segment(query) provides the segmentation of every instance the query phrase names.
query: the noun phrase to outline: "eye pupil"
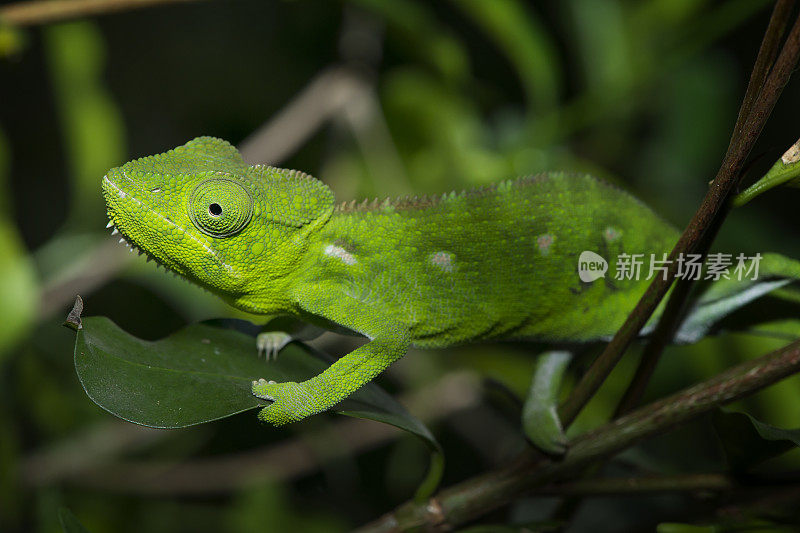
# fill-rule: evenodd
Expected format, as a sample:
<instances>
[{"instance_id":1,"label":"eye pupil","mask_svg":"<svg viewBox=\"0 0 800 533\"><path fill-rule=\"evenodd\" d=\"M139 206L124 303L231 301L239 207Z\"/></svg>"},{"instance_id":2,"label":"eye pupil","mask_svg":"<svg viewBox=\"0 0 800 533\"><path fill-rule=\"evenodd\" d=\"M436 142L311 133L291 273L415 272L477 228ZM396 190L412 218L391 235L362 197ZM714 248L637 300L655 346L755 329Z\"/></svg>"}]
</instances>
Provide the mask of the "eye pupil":
<instances>
[{"instance_id":1,"label":"eye pupil","mask_svg":"<svg viewBox=\"0 0 800 533\"><path fill-rule=\"evenodd\" d=\"M222 207L217 203L211 203L209 206L208 210L210 215L216 217L220 216L222 213Z\"/></svg>"}]
</instances>

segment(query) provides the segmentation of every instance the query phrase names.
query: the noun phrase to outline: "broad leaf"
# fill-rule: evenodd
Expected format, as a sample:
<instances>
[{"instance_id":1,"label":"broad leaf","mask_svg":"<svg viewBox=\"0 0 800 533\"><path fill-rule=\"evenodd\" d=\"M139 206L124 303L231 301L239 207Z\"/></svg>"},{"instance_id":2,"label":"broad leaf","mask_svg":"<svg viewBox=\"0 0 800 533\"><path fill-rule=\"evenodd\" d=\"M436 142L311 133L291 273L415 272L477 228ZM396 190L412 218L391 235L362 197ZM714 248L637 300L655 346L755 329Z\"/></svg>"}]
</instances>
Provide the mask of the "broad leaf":
<instances>
[{"instance_id":1,"label":"broad leaf","mask_svg":"<svg viewBox=\"0 0 800 533\"><path fill-rule=\"evenodd\" d=\"M181 428L225 417L270 404L251 395L251 382L263 376L278 381L301 381L323 372L331 359L303 344L292 343L282 350L277 360L268 362L257 356L254 337L225 326L231 325L244 329L236 321L193 324L153 343L131 336L106 317L84 317L76 337L75 364L80 381L90 398L103 408L125 420L156 428ZM377 386L369 384L335 407L336 411L351 416L376 420L393 425L429 440L434 439L421 422L409 415L405 409Z\"/></svg>"},{"instance_id":2,"label":"broad leaf","mask_svg":"<svg viewBox=\"0 0 800 533\"><path fill-rule=\"evenodd\" d=\"M800 279L800 262L777 254L763 254L760 262L758 279L720 279L709 284L692 304L675 336L675 341L681 343L690 343L697 342L712 331L725 317L763 297ZM755 315L753 322L762 322L764 318Z\"/></svg>"},{"instance_id":3,"label":"broad leaf","mask_svg":"<svg viewBox=\"0 0 800 533\"><path fill-rule=\"evenodd\" d=\"M719 438L728 463L732 470L742 472L759 463L788 451L796 446L800 446L800 429L783 429L764 423L745 413L721 409L714 414L714 426Z\"/></svg>"},{"instance_id":4,"label":"broad leaf","mask_svg":"<svg viewBox=\"0 0 800 533\"><path fill-rule=\"evenodd\" d=\"M529 392L523 408L522 418L523 428L526 435L536 447L550 454L563 454L566 450L566 438L557 411L559 393L564 373L571 358L571 353L563 351L550 351L539 356Z\"/></svg>"},{"instance_id":5,"label":"broad leaf","mask_svg":"<svg viewBox=\"0 0 800 533\"><path fill-rule=\"evenodd\" d=\"M71 323L77 330L74 358L77 374L88 396L102 408L123 419L142 425L159 428L180 428L215 420L267 405L267 401L258 399L251 394L251 381L262 377L279 381L301 381L322 372L332 362L327 356L303 344L291 343L282 350L277 360L268 362L258 357L254 337L241 331L258 332L258 326L239 320L217 321L191 325L161 340L150 342L131 336L106 317L78 318L72 315ZM336 406L334 411L349 416L374 420L395 426L419 437L435 453L425 488L435 487L441 474L442 464L439 445L428 429L378 386L370 383Z\"/></svg>"}]
</instances>

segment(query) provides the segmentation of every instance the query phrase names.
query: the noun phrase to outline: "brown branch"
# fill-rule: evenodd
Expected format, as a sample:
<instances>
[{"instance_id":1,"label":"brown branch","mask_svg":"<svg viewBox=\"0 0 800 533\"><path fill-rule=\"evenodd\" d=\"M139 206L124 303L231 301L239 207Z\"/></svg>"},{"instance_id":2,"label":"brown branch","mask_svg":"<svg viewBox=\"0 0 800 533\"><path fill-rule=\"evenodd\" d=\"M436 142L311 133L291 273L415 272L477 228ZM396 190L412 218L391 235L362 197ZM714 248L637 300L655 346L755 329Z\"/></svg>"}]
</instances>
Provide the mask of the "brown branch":
<instances>
[{"instance_id":1,"label":"brown branch","mask_svg":"<svg viewBox=\"0 0 800 533\"><path fill-rule=\"evenodd\" d=\"M694 280L690 279L680 278L676 282L662 314L643 351L634 375L618 405L613 418L621 416L635 408L639 405L664 349L671 342L683 316L688 306L688 297L694 285ZM707 231L698 246L696 253L705 256L723 223L729 210L729 204L726 205Z\"/></svg>"},{"instance_id":2,"label":"brown branch","mask_svg":"<svg viewBox=\"0 0 800 533\"><path fill-rule=\"evenodd\" d=\"M16 26L27 26L41 24L119 11L143 8L161 4L184 3L197 0L45 0L20 2L0 7L0 22Z\"/></svg>"},{"instance_id":3,"label":"brown branch","mask_svg":"<svg viewBox=\"0 0 800 533\"><path fill-rule=\"evenodd\" d=\"M685 474L657 476L594 478L546 485L533 489L530 493L538 495L567 496L619 495L640 495L644 493L696 491L703 491L726 492L738 487L737 483L727 475L714 473L704 474Z\"/></svg>"},{"instance_id":4,"label":"brown branch","mask_svg":"<svg viewBox=\"0 0 800 533\"><path fill-rule=\"evenodd\" d=\"M733 367L704 382L632 412L593 431L576 437L561 460L551 459L529 452L510 465L466 481L445 490L435 497L422 503L410 502L358 530L364 532L404 531L416 528L431 530L449 530L508 503L523 493L580 471L595 462L608 457L645 439L666 431L703 413L751 394L788 376L800 371L800 340L775 351Z\"/></svg>"},{"instance_id":5,"label":"brown branch","mask_svg":"<svg viewBox=\"0 0 800 533\"><path fill-rule=\"evenodd\" d=\"M653 374L663 351L672 338L686 307L687 300L693 285L693 279L678 279L662 315L645 348L634 376L618 406L615 416L619 416L633 409L638 405ZM736 149L736 144L742 138L751 112L761 93L775 61L794 1L782 0L776 3L758 53L728 148L728 153ZM731 207L727 202L718 213L695 252L704 255L708 252Z\"/></svg>"},{"instance_id":6,"label":"brown branch","mask_svg":"<svg viewBox=\"0 0 800 533\"><path fill-rule=\"evenodd\" d=\"M663 351L672 339L686 308L687 300L694 283L692 279L678 279L665 307L664 312L645 347L633 378L618 406L615 417L630 411L638 405L653 374ZM775 5L758 52L728 147L726 156L733 151L743 135L754 105L760 96L779 50L781 40L787 27L794 0L780 0ZM706 255L731 207L727 203L717 214L694 253Z\"/></svg>"},{"instance_id":7,"label":"brown branch","mask_svg":"<svg viewBox=\"0 0 800 533\"><path fill-rule=\"evenodd\" d=\"M776 62L757 97L744 99L739 115L747 118L738 120L727 152L720 168L703 201L670 254L666 278L660 276L655 278L612 340L577 384L569 397L560 407L559 414L565 427L571 423L598 389L646 323L674 281L677 270L677 259L680 254L696 253L706 232L719 217L731 192L735 187L746 159L751 151L800 56L800 17L798 17ZM772 20L768 28L751 81L751 87L755 87L765 65L770 62L768 56L774 39L779 39L783 23ZM784 17L793 4L792 0L779 0L775 10Z\"/></svg>"}]
</instances>

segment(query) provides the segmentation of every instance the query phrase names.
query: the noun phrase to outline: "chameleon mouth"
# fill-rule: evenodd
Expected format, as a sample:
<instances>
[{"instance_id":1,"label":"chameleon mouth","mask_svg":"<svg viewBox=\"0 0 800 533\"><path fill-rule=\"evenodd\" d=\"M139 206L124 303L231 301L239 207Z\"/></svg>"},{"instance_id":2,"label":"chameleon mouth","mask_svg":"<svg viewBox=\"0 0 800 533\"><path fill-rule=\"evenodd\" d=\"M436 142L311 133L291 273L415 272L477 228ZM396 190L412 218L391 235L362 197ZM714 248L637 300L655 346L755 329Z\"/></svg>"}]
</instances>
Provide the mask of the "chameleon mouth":
<instances>
[{"instance_id":1,"label":"chameleon mouth","mask_svg":"<svg viewBox=\"0 0 800 533\"><path fill-rule=\"evenodd\" d=\"M149 245L140 243L138 238L132 237L127 228L136 226L136 220L141 220L143 216L155 217L161 222L176 230L182 237L186 237L197 252L205 255L213 260L223 272L229 275L234 275L233 269L219 258L216 252L199 238L188 232L182 227L149 205L130 191L122 188L112 179L105 175L102 181L103 192L107 206L107 213L110 221L107 227L112 229L112 235L120 234L120 243L125 245L133 252L137 252L146 256L147 261L152 261L166 270L180 277L195 279L194 275L167 254L161 259L150 251L153 245L158 250L158 243ZM123 172L124 179L131 181ZM135 184L131 188L138 190Z\"/></svg>"},{"instance_id":2,"label":"chameleon mouth","mask_svg":"<svg viewBox=\"0 0 800 533\"><path fill-rule=\"evenodd\" d=\"M113 215L109 213L109 221L105 229L111 229L111 235L115 237L119 235L119 243L124 245L131 253L137 253L138 256L144 255L147 262L154 262L157 267L162 267L167 271L177 275L178 273L166 264L160 261L155 257L140 247L136 244L116 226L113 220Z\"/></svg>"},{"instance_id":3,"label":"chameleon mouth","mask_svg":"<svg viewBox=\"0 0 800 533\"><path fill-rule=\"evenodd\" d=\"M176 276L180 277L181 273L173 267L152 254L146 249L141 247L125 230L125 225L120 223L120 219L125 217L118 216L117 210L115 205L117 202L112 200L113 195L122 198L127 198L136 202L137 204L144 205L132 195L123 191L111 180L105 175L102 184L107 206L107 214L109 221L105 229L111 229L111 235L115 237L119 236L119 243L125 245L131 253L137 253L139 256L144 255L147 262L154 262L157 268L162 266L165 271L169 272Z\"/></svg>"},{"instance_id":4,"label":"chameleon mouth","mask_svg":"<svg viewBox=\"0 0 800 533\"><path fill-rule=\"evenodd\" d=\"M182 275L166 263L161 261L157 258L139 246L129 237L115 225L113 214L109 211L108 215L110 219L105 229L111 229L111 235L115 237L119 236L119 243L124 245L131 253L135 253L139 256L145 255L146 262L153 262L157 268L161 267L167 272L179 277Z\"/></svg>"}]
</instances>

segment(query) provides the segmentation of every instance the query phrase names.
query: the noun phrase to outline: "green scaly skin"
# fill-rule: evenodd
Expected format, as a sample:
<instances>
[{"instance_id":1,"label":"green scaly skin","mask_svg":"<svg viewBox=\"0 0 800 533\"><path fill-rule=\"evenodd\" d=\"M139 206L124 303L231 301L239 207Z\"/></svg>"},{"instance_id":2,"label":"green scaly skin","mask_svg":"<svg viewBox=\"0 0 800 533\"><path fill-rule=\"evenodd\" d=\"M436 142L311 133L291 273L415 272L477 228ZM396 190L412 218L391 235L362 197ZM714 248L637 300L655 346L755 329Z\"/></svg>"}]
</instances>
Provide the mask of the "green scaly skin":
<instances>
[{"instance_id":1,"label":"green scaly skin","mask_svg":"<svg viewBox=\"0 0 800 533\"><path fill-rule=\"evenodd\" d=\"M587 249L612 261L621 253L666 253L677 239L677 232L640 202L619 189L588 176L553 173L503 182L493 187L433 198L336 205L331 190L318 180L297 171L247 165L233 146L219 139L201 137L164 154L139 159L111 170L102 181L110 219L127 241L177 273L219 295L231 305L256 314L293 317L325 328L344 328L365 336L371 341L341 358L321 374L301 383L254 382L253 394L274 401L259 413L260 418L278 426L331 408L405 354L409 346L439 347L490 339L532 339L556 341L588 341L613 335L648 285L645 272L639 280L615 281L612 266L606 277L584 284L577 275L578 254Z\"/></svg>"}]
</instances>

